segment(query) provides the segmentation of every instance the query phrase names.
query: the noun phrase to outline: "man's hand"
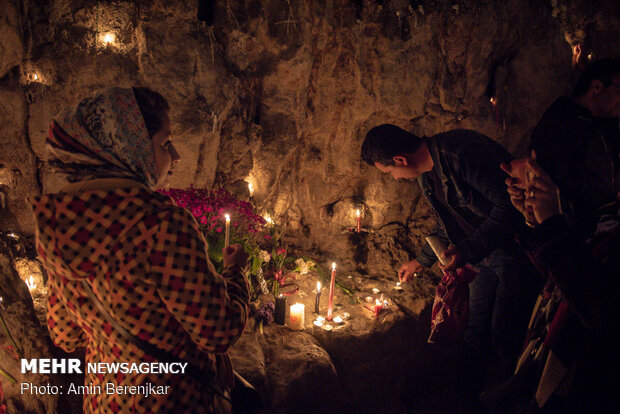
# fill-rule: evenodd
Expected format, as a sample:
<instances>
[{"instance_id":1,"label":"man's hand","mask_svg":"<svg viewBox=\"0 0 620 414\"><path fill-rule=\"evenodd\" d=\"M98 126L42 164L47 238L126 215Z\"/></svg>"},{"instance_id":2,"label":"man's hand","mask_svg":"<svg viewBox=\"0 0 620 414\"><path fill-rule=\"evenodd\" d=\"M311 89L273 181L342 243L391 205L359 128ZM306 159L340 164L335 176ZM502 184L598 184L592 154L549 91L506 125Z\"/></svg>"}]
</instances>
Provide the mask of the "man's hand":
<instances>
[{"instance_id":1,"label":"man's hand","mask_svg":"<svg viewBox=\"0 0 620 414\"><path fill-rule=\"evenodd\" d=\"M398 274L400 282L407 283L413 279L415 273L420 272L423 268L421 264L414 259L414 260L403 264L400 269Z\"/></svg>"},{"instance_id":2,"label":"man's hand","mask_svg":"<svg viewBox=\"0 0 620 414\"><path fill-rule=\"evenodd\" d=\"M229 267L235 265L237 265L242 268L247 264L248 255L239 244L234 244L227 247L223 248L222 252L224 267Z\"/></svg>"},{"instance_id":3,"label":"man's hand","mask_svg":"<svg viewBox=\"0 0 620 414\"><path fill-rule=\"evenodd\" d=\"M445 265L439 265L442 270L447 271L455 271L461 267L465 264L464 259L462 255L454 245L450 245L443 253L443 257L449 262Z\"/></svg>"},{"instance_id":4,"label":"man's hand","mask_svg":"<svg viewBox=\"0 0 620 414\"><path fill-rule=\"evenodd\" d=\"M534 175L528 187L525 192L525 207L533 212L535 222L540 224L550 217L561 214L561 207L559 194L559 190L548 175L532 160L528 160Z\"/></svg>"},{"instance_id":5,"label":"man's hand","mask_svg":"<svg viewBox=\"0 0 620 414\"><path fill-rule=\"evenodd\" d=\"M531 223L532 224L536 223L536 219L532 210L527 208L525 204L525 189L521 188L517 186L518 180L511 176L505 180L507 187L507 191L509 195L511 202L516 209L523 215L527 223ZM501 169L510 174L511 174L510 164L501 164Z\"/></svg>"}]
</instances>

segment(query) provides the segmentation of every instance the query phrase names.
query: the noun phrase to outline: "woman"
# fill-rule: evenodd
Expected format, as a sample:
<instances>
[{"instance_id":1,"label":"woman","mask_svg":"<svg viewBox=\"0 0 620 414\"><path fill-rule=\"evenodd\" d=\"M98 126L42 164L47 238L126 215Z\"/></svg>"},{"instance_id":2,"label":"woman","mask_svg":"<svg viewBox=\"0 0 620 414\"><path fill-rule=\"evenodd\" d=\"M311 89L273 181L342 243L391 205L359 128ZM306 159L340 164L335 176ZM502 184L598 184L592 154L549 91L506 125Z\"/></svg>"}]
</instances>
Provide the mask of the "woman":
<instances>
[{"instance_id":1,"label":"woman","mask_svg":"<svg viewBox=\"0 0 620 414\"><path fill-rule=\"evenodd\" d=\"M153 190L165 184L180 158L172 143L167 101L160 95L145 88L111 88L97 92L57 115L52 123L47 145L50 165L70 182L57 194L47 194L36 199L33 206L37 224L36 244L38 253L49 275L48 327L54 343L69 352L86 346L86 363L110 363L163 361L161 355L169 355L168 361L187 363L205 375L145 373L86 373L85 383L93 393L84 395L83 408L86 413L207 412L228 412L230 408L226 398L232 384L232 369L225 351L240 337L246 322L249 298L247 282L241 271L248 257L237 244L223 250L225 270L218 276L206 253L206 243L192 214L172 204L170 199ZM147 389L112 388L108 386L151 386L163 393L149 396L139 392Z\"/></svg>"}]
</instances>

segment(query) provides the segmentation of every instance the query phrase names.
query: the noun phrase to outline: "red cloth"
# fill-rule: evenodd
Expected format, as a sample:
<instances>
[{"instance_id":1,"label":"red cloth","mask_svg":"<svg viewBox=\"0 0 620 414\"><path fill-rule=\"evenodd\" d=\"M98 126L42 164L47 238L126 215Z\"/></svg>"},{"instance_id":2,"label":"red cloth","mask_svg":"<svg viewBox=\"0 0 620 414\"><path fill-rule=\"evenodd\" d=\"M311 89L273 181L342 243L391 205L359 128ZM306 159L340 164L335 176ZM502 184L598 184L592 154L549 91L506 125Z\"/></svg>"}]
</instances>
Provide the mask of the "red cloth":
<instances>
[{"instance_id":1,"label":"red cloth","mask_svg":"<svg viewBox=\"0 0 620 414\"><path fill-rule=\"evenodd\" d=\"M428 343L432 343L461 338L468 324L469 312L469 292L468 285L475 277L478 273L471 267L467 265L454 271L445 272L437 288L432 310L431 331L428 339Z\"/></svg>"}]
</instances>

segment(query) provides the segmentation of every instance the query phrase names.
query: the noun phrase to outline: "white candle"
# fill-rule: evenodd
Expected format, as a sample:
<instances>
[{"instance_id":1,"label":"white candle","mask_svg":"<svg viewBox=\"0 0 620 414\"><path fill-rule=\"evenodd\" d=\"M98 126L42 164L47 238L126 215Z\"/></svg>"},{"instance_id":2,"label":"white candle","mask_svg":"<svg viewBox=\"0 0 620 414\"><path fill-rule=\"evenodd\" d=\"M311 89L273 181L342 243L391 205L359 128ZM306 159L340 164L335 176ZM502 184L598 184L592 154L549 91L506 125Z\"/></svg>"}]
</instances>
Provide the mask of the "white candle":
<instances>
[{"instance_id":1,"label":"white candle","mask_svg":"<svg viewBox=\"0 0 620 414\"><path fill-rule=\"evenodd\" d=\"M305 308L304 304L296 303L290 306L290 314L289 327L294 330L304 330L304 314Z\"/></svg>"},{"instance_id":2,"label":"white candle","mask_svg":"<svg viewBox=\"0 0 620 414\"><path fill-rule=\"evenodd\" d=\"M225 214L225 247L228 247L229 245L230 225L230 216L229 214Z\"/></svg>"}]
</instances>

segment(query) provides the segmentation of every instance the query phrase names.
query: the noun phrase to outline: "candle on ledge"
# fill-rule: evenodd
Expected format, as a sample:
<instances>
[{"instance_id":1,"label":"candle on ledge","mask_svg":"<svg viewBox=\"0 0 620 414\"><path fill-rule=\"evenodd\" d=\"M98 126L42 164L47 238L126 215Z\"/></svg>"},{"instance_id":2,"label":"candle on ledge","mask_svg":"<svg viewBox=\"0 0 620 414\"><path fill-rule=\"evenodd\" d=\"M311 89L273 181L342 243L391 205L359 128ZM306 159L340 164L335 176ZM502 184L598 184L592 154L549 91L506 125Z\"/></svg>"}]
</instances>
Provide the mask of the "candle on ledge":
<instances>
[{"instance_id":1,"label":"candle on ledge","mask_svg":"<svg viewBox=\"0 0 620 414\"><path fill-rule=\"evenodd\" d=\"M279 295L275 300L275 309L274 320L277 324L284 325L285 321L286 307L287 298L283 295Z\"/></svg>"},{"instance_id":2,"label":"candle on ledge","mask_svg":"<svg viewBox=\"0 0 620 414\"><path fill-rule=\"evenodd\" d=\"M289 327L294 330L304 330L304 314L305 308L304 304L296 303L290 306L290 312Z\"/></svg>"},{"instance_id":3,"label":"candle on ledge","mask_svg":"<svg viewBox=\"0 0 620 414\"><path fill-rule=\"evenodd\" d=\"M359 233L361 232L361 214L359 209L356 209L356 232Z\"/></svg>"},{"instance_id":4,"label":"candle on ledge","mask_svg":"<svg viewBox=\"0 0 620 414\"><path fill-rule=\"evenodd\" d=\"M375 313L375 318L379 318L378 317L383 308L383 303L378 299L376 299L375 304L373 307L374 315Z\"/></svg>"},{"instance_id":5,"label":"candle on ledge","mask_svg":"<svg viewBox=\"0 0 620 414\"><path fill-rule=\"evenodd\" d=\"M225 242L224 247L228 247L229 245L230 225L230 216L229 214L225 214Z\"/></svg>"},{"instance_id":6,"label":"candle on ledge","mask_svg":"<svg viewBox=\"0 0 620 414\"><path fill-rule=\"evenodd\" d=\"M316 295L315 306L315 313L317 314L321 313L319 311L320 298L322 290L320 281L317 281Z\"/></svg>"},{"instance_id":7,"label":"candle on ledge","mask_svg":"<svg viewBox=\"0 0 620 414\"><path fill-rule=\"evenodd\" d=\"M333 299L335 283L336 270L336 266L335 262L333 263L332 264L332 270L330 286L328 301L327 320L331 321L332 319L333 307Z\"/></svg>"}]
</instances>

